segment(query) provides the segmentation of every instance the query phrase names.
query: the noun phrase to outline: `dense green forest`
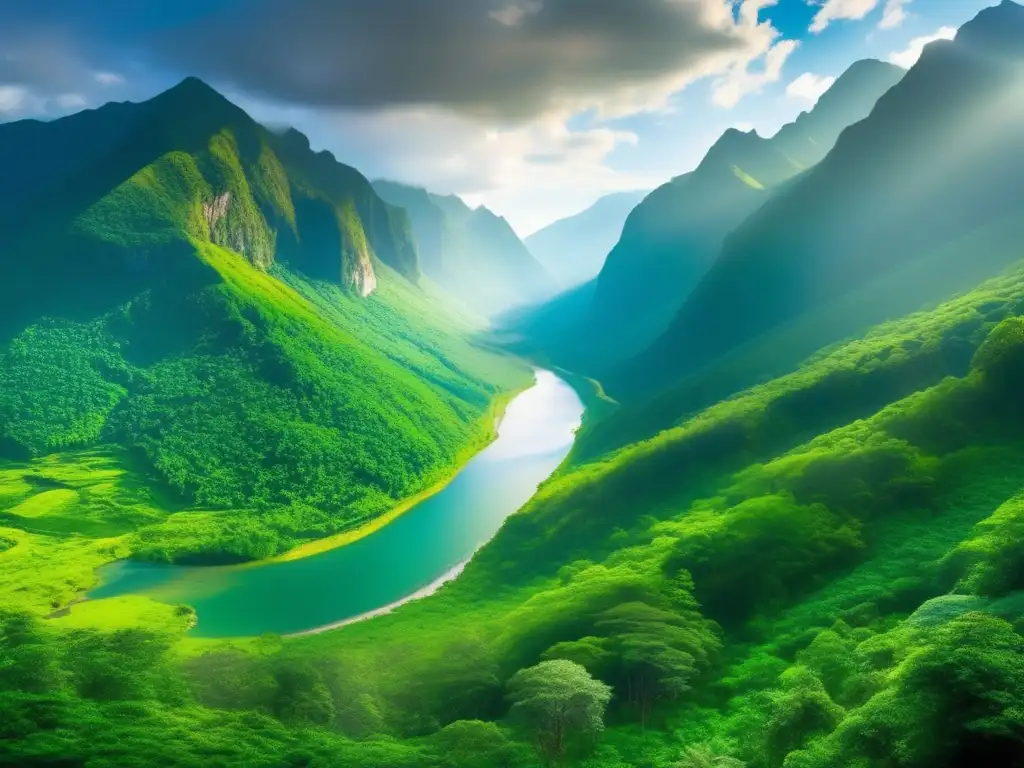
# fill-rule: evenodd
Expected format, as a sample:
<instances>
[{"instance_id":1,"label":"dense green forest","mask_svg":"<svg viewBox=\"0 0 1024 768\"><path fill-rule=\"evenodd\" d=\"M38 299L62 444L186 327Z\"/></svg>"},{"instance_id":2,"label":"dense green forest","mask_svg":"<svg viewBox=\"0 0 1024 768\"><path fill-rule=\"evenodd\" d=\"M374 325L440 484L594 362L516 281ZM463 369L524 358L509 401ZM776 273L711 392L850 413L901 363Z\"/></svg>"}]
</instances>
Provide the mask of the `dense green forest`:
<instances>
[{"instance_id":1,"label":"dense green forest","mask_svg":"<svg viewBox=\"0 0 1024 768\"><path fill-rule=\"evenodd\" d=\"M114 157L102 154L88 176L52 179L63 191L53 207L10 228L4 243L7 301L0 312L4 336L0 360L0 447L5 523L39 533L133 536L132 553L139 558L181 562L229 562L266 557L371 519L448 475L490 436L496 398L529 382L526 367L471 341L481 323L449 303L419 272L404 212L387 207L358 173L322 153L316 155L298 133L271 134L201 82L187 81L147 103L116 104L51 123L2 126L14 144L66 131L89 153L94 131L139 122ZM26 290L39 301L13 297ZM154 134L150 119L165 129Z\"/></svg>"},{"instance_id":2,"label":"dense green forest","mask_svg":"<svg viewBox=\"0 0 1024 768\"><path fill-rule=\"evenodd\" d=\"M55 281L51 299L1 305L0 406L0 766L343 766L355 768L931 768L1024 765L1024 243L1020 220L1021 102L1024 8L1007 0L936 45L818 165L777 190L732 236L656 346L596 382L535 338L511 345L560 364L589 407L572 454L451 583L385 615L304 637L196 638L194 609L139 596L83 600L101 565L123 558L210 563L260 559L365 521L445 476L490 436L495 404L530 381L525 364L483 344L490 336L421 275L407 217L376 198L368 184L292 135L270 134L237 116L188 147L179 133L159 137L160 153L101 194L83 188L41 222L29 216L0 247L18 291ZM112 105L105 117L119 132L79 125L84 157L105 157L110 143L152 137L146 114L122 123L131 106ZM797 206L835 204L851 195L861 201L841 228L843 242L824 242L823 224L792 224ZM900 139L880 140L911 113L914 127L936 123L910 159L927 179L888 166ZM81 257L66 277L106 286L67 312L55 311L73 287L50 269L72 245ZM947 163L937 155L976 109L985 111L983 141ZM536 310L530 324L593 298L593 284ZM687 322L701 306L723 331L700 338ZM832 254L837 269L814 295L799 292ZM888 182L918 191L892 219ZM53 189L57 166L39 168L38 190ZM11 125L11 143L40 126ZM680 352L702 344L699 366ZM745 300L773 289L780 302ZM125 253L146 255L133 273ZM868 181L888 190L867 200Z\"/></svg>"}]
</instances>

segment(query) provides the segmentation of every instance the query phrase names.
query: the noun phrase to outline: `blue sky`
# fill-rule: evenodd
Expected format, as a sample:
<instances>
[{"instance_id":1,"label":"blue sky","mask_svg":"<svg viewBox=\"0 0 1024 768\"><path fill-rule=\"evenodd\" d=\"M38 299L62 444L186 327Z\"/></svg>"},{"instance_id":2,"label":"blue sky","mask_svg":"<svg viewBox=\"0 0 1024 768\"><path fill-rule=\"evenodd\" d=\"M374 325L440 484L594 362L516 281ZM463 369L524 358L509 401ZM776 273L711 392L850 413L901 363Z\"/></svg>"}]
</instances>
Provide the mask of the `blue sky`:
<instances>
[{"instance_id":1,"label":"blue sky","mask_svg":"<svg viewBox=\"0 0 1024 768\"><path fill-rule=\"evenodd\" d=\"M623 189L650 188L695 166L709 146L729 127L754 128L766 136L813 105L817 93L856 60L870 57L910 64L922 41L960 26L993 0L396 0L41 0L0 4L0 121L32 117L51 118L108 101L146 99L189 74L202 77L266 123L295 125L321 147L372 177L386 177L460 194L473 204L487 204L525 235L548 222L586 207L602 194Z\"/></svg>"}]
</instances>

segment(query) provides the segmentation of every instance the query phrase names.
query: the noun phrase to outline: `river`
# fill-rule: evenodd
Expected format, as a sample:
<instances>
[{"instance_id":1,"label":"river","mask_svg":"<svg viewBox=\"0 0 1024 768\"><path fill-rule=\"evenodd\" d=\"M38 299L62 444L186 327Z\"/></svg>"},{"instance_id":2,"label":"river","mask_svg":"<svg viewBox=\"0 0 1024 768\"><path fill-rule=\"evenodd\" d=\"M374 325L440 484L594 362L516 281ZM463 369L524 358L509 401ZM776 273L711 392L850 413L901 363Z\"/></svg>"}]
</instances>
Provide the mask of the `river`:
<instances>
[{"instance_id":1,"label":"river","mask_svg":"<svg viewBox=\"0 0 1024 768\"><path fill-rule=\"evenodd\" d=\"M506 518L520 508L569 453L584 407L571 387L548 370L536 372L536 384L511 401L499 426L497 439L467 463L451 483L376 532L352 543L305 558L261 566L193 567L121 561L102 569L102 584L88 595L93 599L136 593L174 604L185 603L195 608L199 619L191 634L203 637L251 636L266 633L299 634L341 624L386 611L410 599L424 596L458 573L475 551L494 536Z\"/></svg>"}]
</instances>

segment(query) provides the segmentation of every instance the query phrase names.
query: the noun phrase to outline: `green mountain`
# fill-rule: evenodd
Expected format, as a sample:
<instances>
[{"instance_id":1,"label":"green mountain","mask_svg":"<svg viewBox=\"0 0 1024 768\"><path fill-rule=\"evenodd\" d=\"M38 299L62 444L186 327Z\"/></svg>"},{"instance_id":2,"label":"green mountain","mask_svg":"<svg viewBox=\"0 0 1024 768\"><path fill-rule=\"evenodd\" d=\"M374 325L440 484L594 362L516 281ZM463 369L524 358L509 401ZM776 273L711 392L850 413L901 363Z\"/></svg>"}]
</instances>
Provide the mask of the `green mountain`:
<instances>
[{"instance_id":1,"label":"green mountain","mask_svg":"<svg viewBox=\"0 0 1024 768\"><path fill-rule=\"evenodd\" d=\"M301 133L270 133L202 82L191 79L143 104L115 104L48 123L30 121L0 126L0 158L9 170L0 181L4 211L0 255L0 460L30 469L51 454L86 474L97 459L134 480L97 497L74 492L30 528L81 532L106 529L111 534L153 525L135 542L137 556L181 560L239 560L263 556L372 518L445 476L492 431L490 408L496 396L525 382L527 371L470 341L480 328L420 281L417 252L406 213L382 202L366 179L325 152L314 153ZM32 486L20 487L4 508L33 496Z\"/></svg>"},{"instance_id":2,"label":"green mountain","mask_svg":"<svg viewBox=\"0 0 1024 768\"><path fill-rule=\"evenodd\" d=\"M837 298L875 278L1015 214L1024 193L1018 179L1024 171L1024 102L1019 97L1023 57L1017 35L1024 34L1024 9L1009 2L985 12L963 27L956 40L932 43L910 73L879 101L869 118L847 129L826 159L786 187L730 234L713 266L692 293L664 335L641 359L622 368L610 383L622 393L637 389L649 391L717 358L763 332Z\"/></svg>"},{"instance_id":3,"label":"green mountain","mask_svg":"<svg viewBox=\"0 0 1024 768\"><path fill-rule=\"evenodd\" d=\"M633 191L616 193L603 196L587 209L577 214L558 220L526 238L524 242L534 256L555 276L562 287L570 288L591 280L600 272L608 253L618 241L628 214L646 197L646 192Z\"/></svg>"},{"instance_id":4,"label":"green mountain","mask_svg":"<svg viewBox=\"0 0 1024 768\"><path fill-rule=\"evenodd\" d=\"M661 331L715 258L726 234L767 201L773 189L823 159L845 127L866 116L879 97L901 79L902 69L869 59L856 64L843 74L812 110L768 139L731 129L718 140L695 170L655 190L628 218L620 240L610 253L599 276L590 317L596 333L612 335L614 349L626 354L641 350Z\"/></svg>"},{"instance_id":5,"label":"green mountain","mask_svg":"<svg viewBox=\"0 0 1024 768\"><path fill-rule=\"evenodd\" d=\"M629 214L620 238L608 257L593 287L593 297L586 307L575 301L560 306L583 312L556 313L557 319L546 328L522 313L507 325L521 334L523 349L538 351L565 366L601 376L613 365L640 353L659 336L717 256L725 235L766 202L779 188L826 155L845 126L867 115L879 97L901 78L904 70L869 59L851 66L812 109L768 139L731 128L714 144L696 170L676 178L652 192Z\"/></svg>"},{"instance_id":6,"label":"green mountain","mask_svg":"<svg viewBox=\"0 0 1024 768\"><path fill-rule=\"evenodd\" d=\"M507 222L484 207L472 209L456 196L440 196L419 188L386 181L376 181L373 186L384 200L407 211L419 246L424 272L446 291L472 309L485 316L498 314L516 306L540 300L554 293L554 284L548 272L540 265Z\"/></svg>"},{"instance_id":7,"label":"green mountain","mask_svg":"<svg viewBox=\"0 0 1024 768\"><path fill-rule=\"evenodd\" d=\"M75 602L96 568L139 544L105 537L126 526L124 499L136 494L133 523L166 528L212 513L192 511L167 516L140 493L148 477L102 448L6 463L0 472L0 765L341 766L355 768L626 768L957 768L1024 764L1024 354L1024 200L987 195L991 167L971 193L1001 215L963 234L954 226L920 257L901 259L827 301L822 300L675 382L676 389L614 408L594 387L580 439L571 457L449 584L388 614L309 636L198 640L185 636L194 614L151 595ZM1024 52L1023 8L1006 2L964 27L956 43L927 50L920 66L956 51L933 88L951 100L934 132L958 137L941 166L933 155L933 202L956 180L961 155L984 160L976 145L1010 130L1021 92L1011 87L1004 102L988 99L989 77L974 78L979 101L967 104L961 87L980 62L1001 78L1008 58ZM408 299L435 306L395 270L374 264L379 286L370 297L274 264L265 274L234 251L214 261L239 279L214 281L195 311L225 301L272 343L306 327L294 314L286 327L240 297L241 285L262 285L280 302L294 288L328 325L373 334ZM30 354L74 326L61 319L11 343L0 376L19 360L24 381L54 381L46 406L106 402L95 375L128 389L172 392L178 410L217 398L221 380L207 377L198 395L166 364L155 384L132 362L132 334L118 347L98 336L47 362ZM877 135L854 155L841 153L851 128L835 148L848 168L880 165L878 179L893 184L894 149ZM877 106L911 119L923 106L915 70ZM236 421L255 401L233 393L195 421ZM107 334L124 328L144 301L100 319ZM405 355L415 324L395 329L389 354ZM911 161L918 133L895 138ZM292 451L319 432L305 426L288 445ZM316 474L315 452L303 458L302 472ZM164 318L163 330L190 316L178 311ZM208 323L203 354L217 357ZM588 283L558 301L587 298ZM339 342L302 357L304 367ZM893 202L879 186L879 207ZM212 467L216 483L232 476ZM200 255L218 247L201 240Z\"/></svg>"}]
</instances>

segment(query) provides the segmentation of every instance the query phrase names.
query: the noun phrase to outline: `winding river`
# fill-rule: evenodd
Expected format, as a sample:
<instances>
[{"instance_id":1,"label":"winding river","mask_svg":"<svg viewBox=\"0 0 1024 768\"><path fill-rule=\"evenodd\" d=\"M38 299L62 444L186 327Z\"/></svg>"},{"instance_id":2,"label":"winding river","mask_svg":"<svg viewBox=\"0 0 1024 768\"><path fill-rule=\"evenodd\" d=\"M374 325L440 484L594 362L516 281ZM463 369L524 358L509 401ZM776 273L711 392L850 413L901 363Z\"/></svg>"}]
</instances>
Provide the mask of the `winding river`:
<instances>
[{"instance_id":1,"label":"winding river","mask_svg":"<svg viewBox=\"0 0 1024 768\"><path fill-rule=\"evenodd\" d=\"M506 518L520 508L569 453L584 408L573 388L549 371L536 371L536 384L511 401L499 426L497 440L473 458L447 486L375 532L352 543L305 558L255 567L196 567L160 565L123 561L107 566L102 573L103 584L90 594L91 599L138 593L169 603L185 603L197 609L198 622L191 634L206 637L252 636L267 633L290 635L317 631L381 613L432 591L457 574L474 552L496 534Z\"/></svg>"}]
</instances>

